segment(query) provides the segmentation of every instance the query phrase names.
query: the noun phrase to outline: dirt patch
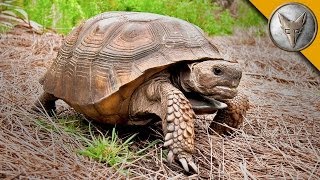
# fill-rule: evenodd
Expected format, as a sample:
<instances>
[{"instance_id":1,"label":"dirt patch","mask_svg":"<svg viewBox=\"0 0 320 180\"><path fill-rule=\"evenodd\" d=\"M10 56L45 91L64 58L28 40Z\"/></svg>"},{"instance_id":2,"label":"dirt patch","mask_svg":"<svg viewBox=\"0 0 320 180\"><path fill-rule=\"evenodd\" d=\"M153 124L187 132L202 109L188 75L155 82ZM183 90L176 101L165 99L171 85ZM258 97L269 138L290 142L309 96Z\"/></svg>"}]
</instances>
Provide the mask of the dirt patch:
<instances>
[{"instance_id":1,"label":"dirt patch","mask_svg":"<svg viewBox=\"0 0 320 180\"><path fill-rule=\"evenodd\" d=\"M193 175L189 178L216 178L239 179L249 178L274 179L282 178L297 179L320 179L320 103L319 72L308 63L301 55L280 50L272 45L268 38L256 37L249 32L239 32L231 37L217 37L212 39L226 57L238 60L244 69L243 78L239 88L248 95L251 103L249 111L243 127L230 137L224 137L217 135L209 135L206 130L211 116L201 117L197 120L195 161L199 164L200 175ZM137 157L132 163L123 165L127 172L120 172L116 169L79 155L77 151L83 148L81 141L58 127L55 131L44 131L37 123L37 119L41 118L56 126L55 119L46 116L28 112L29 108L41 93L42 89L38 81L54 59L63 37L50 33L39 35L21 32L17 34L0 34L0 128L0 178L58 178L77 179L100 178L123 178L127 177L143 179L148 178L183 178L187 176L176 162L171 169L162 158L162 142L148 149L145 155ZM148 134L145 138L140 137L134 140L133 148L142 148L155 139L163 139L162 135L146 127L140 128ZM58 116L75 115L80 119L84 117L77 114L63 102L58 102ZM156 131L161 130L155 125Z\"/></svg>"}]
</instances>

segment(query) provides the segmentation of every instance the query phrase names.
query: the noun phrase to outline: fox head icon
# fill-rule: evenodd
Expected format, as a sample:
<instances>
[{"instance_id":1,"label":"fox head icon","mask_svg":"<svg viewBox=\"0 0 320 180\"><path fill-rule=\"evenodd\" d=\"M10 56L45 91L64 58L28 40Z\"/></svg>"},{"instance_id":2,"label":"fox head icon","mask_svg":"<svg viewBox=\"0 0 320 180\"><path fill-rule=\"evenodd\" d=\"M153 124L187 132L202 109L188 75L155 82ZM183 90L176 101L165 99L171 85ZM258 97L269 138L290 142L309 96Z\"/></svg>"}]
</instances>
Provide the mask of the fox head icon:
<instances>
[{"instance_id":1,"label":"fox head icon","mask_svg":"<svg viewBox=\"0 0 320 180\"><path fill-rule=\"evenodd\" d=\"M301 15L295 20L294 21L290 20L283 15L279 13L278 12L278 17L283 31L286 35L292 48L295 47L297 40L297 39L302 31L304 25L306 21L306 16L307 18L306 12L305 12Z\"/></svg>"}]
</instances>

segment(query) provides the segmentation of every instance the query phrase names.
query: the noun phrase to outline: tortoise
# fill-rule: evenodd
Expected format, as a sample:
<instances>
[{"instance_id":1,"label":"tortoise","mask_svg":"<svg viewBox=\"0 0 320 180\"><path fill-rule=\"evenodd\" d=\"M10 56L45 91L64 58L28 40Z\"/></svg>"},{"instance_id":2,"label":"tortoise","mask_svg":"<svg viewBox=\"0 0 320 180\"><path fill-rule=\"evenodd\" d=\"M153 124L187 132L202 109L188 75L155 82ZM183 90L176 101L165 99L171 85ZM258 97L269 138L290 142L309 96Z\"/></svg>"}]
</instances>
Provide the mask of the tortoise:
<instances>
[{"instance_id":1,"label":"tortoise","mask_svg":"<svg viewBox=\"0 0 320 180\"><path fill-rule=\"evenodd\" d=\"M196 114L208 114L218 111L215 120L235 128L240 126L248 106L248 98L242 93L238 93L237 89L242 75L242 71L237 61L224 59L216 48L207 38L203 31L195 25L180 19L151 13L127 12L107 12L98 15L84 22L73 30L65 39L53 63L40 82L43 86L44 92L35 103L34 110L42 108L50 114L56 110L55 101L61 99L88 118L99 122L111 124L144 125L157 121L161 121L164 137L164 146L169 148L167 159L170 165L174 159L179 160L185 171L189 172L189 167L197 173L197 166L193 159L193 154L195 150L195 138L194 125L196 118ZM226 129L213 124L211 127L225 133Z\"/></svg>"}]
</instances>

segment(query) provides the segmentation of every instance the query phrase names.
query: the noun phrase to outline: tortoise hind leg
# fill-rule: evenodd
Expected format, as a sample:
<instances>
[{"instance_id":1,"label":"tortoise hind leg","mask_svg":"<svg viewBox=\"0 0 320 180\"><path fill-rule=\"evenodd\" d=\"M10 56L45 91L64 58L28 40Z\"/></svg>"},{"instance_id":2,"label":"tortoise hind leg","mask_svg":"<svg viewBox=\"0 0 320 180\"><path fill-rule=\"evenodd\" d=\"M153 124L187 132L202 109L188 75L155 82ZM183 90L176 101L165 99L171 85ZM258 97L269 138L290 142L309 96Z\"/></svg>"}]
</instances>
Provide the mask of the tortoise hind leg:
<instances>
[{"instance_id":1,"label":"tortoise hind leg","mask_svg":"<svg viewBox=\"0 0 320 180\"><path fill-rule=\"evenodd\" d=\"M238 129L243 123L244 117L246 114L246 112L249 108L249 101L246 95L242 93L239 92L237 96L232 99L224 101L229 106L225 109L218 110L217 114L214 119L210 126L211 129L220 134L224 134L228 135L232 133L233 131L230 127ZM226 126L222 125L224 124L228 125Z\"/></svg>"},{"instance_id":2,"label":"tortoise hind leg","mask_svg":"<svg viewBox=\"0 0 320 180\"><path fill-rule=\"evenodd\" d=\"M56 108L55 101L59 99L53 95L46 92L44 92L34 104L34 106L32 108L33 111L39 112L43 112L43 109L47 112L49 116L54 116L55 112L56 112Z\"/></svg>"}]
</instances>

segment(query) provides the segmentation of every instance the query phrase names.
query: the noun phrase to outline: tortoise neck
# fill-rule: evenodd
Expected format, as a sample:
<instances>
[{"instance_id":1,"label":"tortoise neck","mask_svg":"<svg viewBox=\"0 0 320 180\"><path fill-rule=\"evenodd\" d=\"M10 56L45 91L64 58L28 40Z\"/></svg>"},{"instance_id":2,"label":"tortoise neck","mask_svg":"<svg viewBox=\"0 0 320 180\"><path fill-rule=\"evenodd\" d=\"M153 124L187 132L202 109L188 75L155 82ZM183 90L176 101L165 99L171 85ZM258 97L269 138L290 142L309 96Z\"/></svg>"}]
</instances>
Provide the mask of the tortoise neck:
<instances>
[{"instance_id":1,"label":"tortoise neck","mask_svg":"<svg viewBox=\"0 0 320 180\"><path fill-rule=\"evenodd\" d=\"M185 90L184 89L181 85L180 76L180 71L179 71L175 73L171 73L170 76L170 81L174 87L175 87L181 90Z\"/></svg>"},{"instance_id":2,"label":"tortoise neck","mask_svg":"<svg viewBox=\"0 0 320 180\"><path fill-rule=\"evenodd\" d=\"M169 72L167 73L171 75L170 76L169 79L172 85L177 88L181 90L183 93L188 92L188 89L183 85L182 81L183 81L181 77L181 73L187 73L189 71L189 67L188 69L187 65L182 65L178 66L174 66L168 70Z\"/></svg>"}]
</instances>

